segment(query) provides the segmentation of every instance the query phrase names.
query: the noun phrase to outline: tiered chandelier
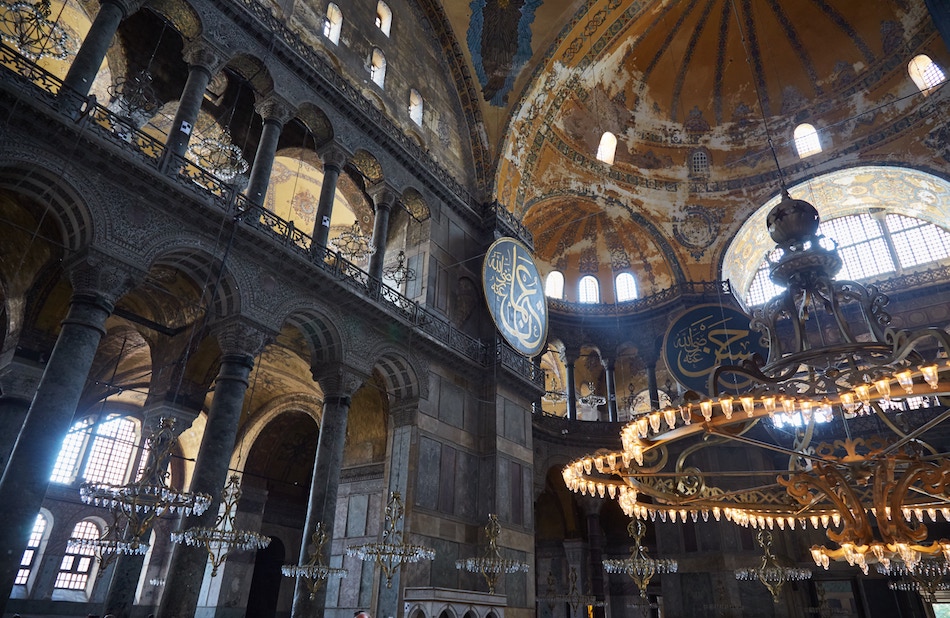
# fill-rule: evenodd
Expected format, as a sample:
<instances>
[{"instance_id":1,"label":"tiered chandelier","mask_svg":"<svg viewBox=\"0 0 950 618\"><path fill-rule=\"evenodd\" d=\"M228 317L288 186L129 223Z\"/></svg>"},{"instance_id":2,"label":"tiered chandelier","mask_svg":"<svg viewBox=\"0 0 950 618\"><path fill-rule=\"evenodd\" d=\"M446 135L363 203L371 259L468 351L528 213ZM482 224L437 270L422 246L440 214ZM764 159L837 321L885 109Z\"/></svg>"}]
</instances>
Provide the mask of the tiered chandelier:
<instances>
[{"instance_id":1,"label":"tiered chandelier","mask_svg":"<svg viewBox=\"0 0 950 618\"><path fill-rule=\"evenodd\" d=\"M628 533L634 541L630 557L620 560L609 559L602 562L606 572L614 574L628 574L638 587L641 598L647 599L647 588L654 576L661 574L676 573L678 569L678 562L673 559L658 559L650 557L646 548L643 543L646 527L640 520L634 519L627 526Z\"/></svg>"},{"instance_id":2,"label":"tiered chandelier","mask_svg":"<svg viewBox=\"0 0 950 618\"><path fill-rule=\"evenodd\" d=\"M735 574L736 579L740 581L757 581L765 585L773 597L773 601L777 604L784 584L790 581L802 581L812 578L812 573L810 569L800 568L782 564L772 550L772 534L767 530L760 530L757 535L757 542L764 552L760 564L753 568L736 569Z\"/></svg>"},{"instance_id":3,"label":"tiered chandelier","mask_svg":"<svg viewBox=\"0 0 950 618\"><path fill-rule=\"evenodd\" d=\"M394 575L405 563L414 563L423 560L433 560L435 556L435 550L424 546L408 543L403 540L403 532L401 525L404 513L404 506L399 492L393 492L390 496L385 512L384 528L381 532L379 541L350 547L346 551L348 555L355 556L364 561L375 562L381 569L386 580L387 588L391 588Z\"/></svg>"},{"instance_id":4,"label":"tiered chandelier","mask_svg":"<svg viewBox=\"0 0 950 618\"><path fill-rule=\"evenodd\" d=\"M777 244L778 259L770 264L770 277L787 290L756 312L750 326L769 342L769 359L750 357L737 364L716 366L709 378L708 398L689 391L681 404L639 416L621 430L622 451L596 453L570 463L563 471L564 481L572 491L617 499L627 516L674 521L712 517L759 529L821 527L837 548L813 547L815 563L827 567L830 560L844 560L867 571L867 564L899 558L908 565L923 556L943 555L948 543L928 540L925 519L950 521L950 503L947 498L950 460L923 438L950 416L943 407L913 409L912 400L950 393L947 377L950 338L942 329L894 330L883 308L889 300L874 287L833 278L842 265L835 245L817 234L819 216L812 204L785 195L768 216L769 232ZM705 472L695 462L697 452L725 444L757 447L773 469ZM726 377L741 378L752 386L740 392L726 392ZM902 410L902 422L891 417L894 409Z\"/></svg>"},{"instance_id":5,"label":"tiered chandelier","mask_svg":"<svg viewBox=\"0 0 950 618\"><path fill-rule=\"evenodd\" d=\"M45 58L61 60L67 57L69 52L70 38L65 29L57 21L51 21L51 0L39 0L33 3L26 0L19 0L14 2L0 2L0 39L15 46L19 52L29 59L35 61Z\"/></svg>"},{"instance_id":6,"label":"tiered chandelier","mask_svg":"<svg viewBox=\"0 0 950 618\"><path fill-rule=\"evenodd\" d=\"M488 544L482 556L456 560L456 568L460 570L466 570L473 573L481 573L485 579L489 589L489 594L495 594L495 588L500 574L509 574L519 572L528 572L529 565L525 562L503 558L498 547L497 542L501 532L501 528L496 514L489 514L489 522L484 529Z\"/></svg>"},{"instance_id":7,"label":"tiered chandelier","mask_svg":"<svg viewBox=\"0 0 950 618\"><path fill-rule=\"evenodd\" d=\"M212 500L207 494L185 493L172 488L167 484L169 460L176 438L173 419L162 418L158 427L147 439L147 463L135 481L124 485L90 482L80 485L80 497L84 503L106 508L111 511L114 520L99 539L71 539L70 544L94 549L99 560L105 562L118 554L141 555L147 552L149 545L142 537L147 533L155 518L167 514L200 514L207 510Z\"/></svg>"},{"instance_id":8,"label":"tiered chandelier","mask_svg":"<svg viewBox=\"0 0 950 618\"><path fill-rule=\"evenodd\" d=\"M314 600L318 592L330 577L346 577L347 573L346 569L331 567L324 560L324 548L329 538L323 522L318 522L311 538L311 546L309 550L309 559L305 564L283 565L281 569L283 576L304 579L308 588L310 600Z\"/></svg>"}]
</instances>

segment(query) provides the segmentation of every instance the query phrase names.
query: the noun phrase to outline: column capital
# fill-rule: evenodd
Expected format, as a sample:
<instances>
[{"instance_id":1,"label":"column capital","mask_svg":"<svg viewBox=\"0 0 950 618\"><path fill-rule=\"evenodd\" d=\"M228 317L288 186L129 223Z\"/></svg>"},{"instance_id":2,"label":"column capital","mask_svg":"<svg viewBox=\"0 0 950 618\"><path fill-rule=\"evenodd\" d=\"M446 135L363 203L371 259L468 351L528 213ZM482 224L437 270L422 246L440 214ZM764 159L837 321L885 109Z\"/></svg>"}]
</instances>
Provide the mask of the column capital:
<instances>
[{"instance_id":1,"label":"column capital","mask_svg":"<svg viewBox=\"0 0 950 618\"><path fill-rule=\"evenodd\" d=\"M317 153L323 163L324 169L333 168L337 171L341 171L349 158L349 153L343 147L332 141L319 149Z\"/></svg>"},{"instance_id":2,"label":"column capital","mask_svg":"<svg viewBox=\"0 0 950 618\"><path fill-rule=\"evenodd\" d=\"M255 103L255 109L265 122L269 122L276 123L282 126L296 115L296 110L294 106L287 102L284 98L273 92L265 96L259 97Z\"/></svg>"},{"instance_id":3,"label":"column capital","mask_svg":"<svg viewBox=\"0 0 950 618\"><path fill-rule=\"evenodd\" d=\"M31 401L38 387L45 368L38 363L14 356L9 362L0 369L0 395L4 399L17 399L27 402Z\"/></svg>"},{"instance_id":4,"label":"column capital","mask_svg":"<svg viewBox=\"0 0 950 618\"><path fill-rule=\"evenodd\" d=\"M181 405L166 401L162 401L151 404L146 404L143 409L143 423L149 431L154 431L159 427L162 419L174 419L173 431L176 436L180 435L184 431L188 429L199 414L199 410L191 409Z\"/></svg>"},{"instance_id":5,"label":"column capital","mask_svg":"<svg viewBox=\"0 0 950 618\"><path fill-rule=\"evenodd\" d=\"M367 192L373 200L377 210L381 209L390 210L395 204L399 196L394 189L384 182L381 182L368 188Z\"/></svg>"},{"instance_id":6,"label":"column capital","mask_svg":"<svg viewBox=\"0 0 950 618\"><path fill-rule=\"evenodd\" d=\"M182 54L184 61L191 67L200 67L204 69L211 75L215 75L225 64L227 59L224 54L208 42L200 39L196 39L187 43L184 48Z\"/></svg>"},{"instance_id":7,"label":"column capital","mask_svg":"<svg viewBox=\"0 0 950 618\"><path fill-rule=\"evenodd\" d=\"M574 364L580 356L581 347L579 346L565 344L562 352L561 353L561 357L564 362L568 364Z\"/></svg>"},{"instance_id":8,"label":"column capital","mask_svg":"<svg viewBox=\"0 0 950 618\"><path fill-rule=\"evenodd\" d=\"M218 342L224 356L245 356L253 358L260 352L272 337L272 333L260 326L244 318L238 317L227 318L211 326L211 330Z\"/></svg>"},{"instance_id":9,"label":"column capital","mask_svg":"<svg viewBox=\"0 0 950 618\"><path fill-rule=\"evenodd\" d=\"M390 412L390 418L395 428L402 427L411 426L415 424L418 408L419 398L412 398L404 401L400 401L398 405L391 407Z\"/></svg>"},{"instance_id":10,"label":"column capital","mask_svg":"<svg viewBox=\"0 0 950 618\"><path fill-rule=\"evenodd\" d=\"M144 0L103 0L102 4L108 3L117 6L122 12L122 18L125 19L136 12L145 4Z\"/></svg>"},{"instance_id":11,"label":"column capital","mask_svg":"<svg viewBox=\"0 0 950 618\"><path fill-rule=\"evenodd\" d=\"M312 367L313 379L319 383L324 394L324 399L335 398L349 398L357 391L368 378L368 373L341 362L329 362Z\"/></svg>"},{"instance_id":12,"label":"column capital","mask_svg":"<svg viewBox=\"0 0 950 618\"><path fill-rule=\"evenodd\" d=\"M74 298L78 296L94 297L107 304L110 313L117 300L132 289L145 278L146 272L122 262L111 256L92 250L87 250L72 258L66 266L67 273L73 289Z\"/></svg>"},{"instance_id":13,"label":"column capital","mask_svg":"<svg viewBox=\"0 0 950 618\"><path fill-rule=\"evenodd\" d=\"M605 370L612 371L615 369L616 359L612 357L608 357L602 356L601 359L601 363Z\"/></svg>"}]
</instances>

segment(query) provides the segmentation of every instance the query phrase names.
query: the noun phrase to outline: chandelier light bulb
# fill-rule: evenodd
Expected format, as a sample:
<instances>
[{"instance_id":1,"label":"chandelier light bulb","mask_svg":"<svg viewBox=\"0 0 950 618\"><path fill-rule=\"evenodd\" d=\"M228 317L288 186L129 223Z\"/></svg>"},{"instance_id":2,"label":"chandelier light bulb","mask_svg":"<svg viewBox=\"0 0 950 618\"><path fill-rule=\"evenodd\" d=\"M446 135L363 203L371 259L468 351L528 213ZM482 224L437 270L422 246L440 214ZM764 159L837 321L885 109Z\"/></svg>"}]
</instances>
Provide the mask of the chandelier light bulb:
<instances>
[{"instance_id":1,"label":"chandelier light bulb","mask_svg":"<svg viewBox=\"0 0 950 618\"><path fill-rule=\"evenodd\" d=\"M885 377L879 379L874 382L875 389L876 389L880 397L885 401L890 401L891 387L890 383L890 379Z\"/></svg>"},{"instance_id":2,"label":"chandelier light bulb","mask_svg":"<svg viewBox=\"0 0 950 618\"><path fill-rule=\"evenodd\" d=\"M920 370L925 380L932 390L937 390L939 383L938 365L934 364L933 365L921 366Z\"/></svg>"},{"instance_id":3,"label":"chandelier light bulb","mask_svg":"<svg viewBox=\"0 0 950 618\"><path fill-rule=\"evenodd\" d=\"M739 398L741 404L748 418L750 418L754 415L755 401L754 397L746 395Z\"/></svg>"},{"instance_id":4,"label":"chandelier light bulb","mask_svg":"<svg viewBox=\"0 0 950 618\"><path fill-rule=\"evenodd\" d=\"M773 417L776 409L776 398L773 396L767 396L762 398L762 403L764 408L770 417Z\"/></svg>"},{"instance_id":5,"label":"chandelier light bulb","mask_svg":"<svg viewBox=\"0 0 950 618\"><path fill-rule=\"evenodd\" d=\"M733 414L733 406L734 402L733 397L720 397L719 402L721 410L726 419L731 419Z\"/></svg>"},{"instance_id":6,"label":"chandelier light bulb","mask_svg":"<svg viewBox=\"0 0 950 618\"><path fill-rule=\"evenodd\" d=\"M913 382L912 373L909 369L895 374L894 375L900 385L904 390L906 394L913 394Z\"/></svg>"},{"instance_id":7,"label":"chandelier light bulb","mask_svg":"<svg viewBox=\"0 0 950 618\"><path fill-rule=\"evenodd\" d=\"M712 419L712 407L713 405L711 400L705 399L700 402L700 406L701 412L705 420L708 422Z\"/></svg>"},{"instance_id":8,"label":"chandelier light bulb","mask_svg":"<svg viewBox=\"0 0 950 618\"><path fill-rule=\"evenodd\" d=\"M856 410L857 404L856 405L854 394L850 392L840 394L840 401L845 411L850 414L854 414Z\"/></svg>"},{"instance_id":9,"label":"chandelier light bulb","mask_svg":"<svg viewBox=\"0 0 950 618\"><path fill-rule=\"evenodd\" d=\"M854 388L854 392L856 397L866 408L870 403L870 389L869 385L865 384L860 384Z\"/></svg>"}]
</instances>

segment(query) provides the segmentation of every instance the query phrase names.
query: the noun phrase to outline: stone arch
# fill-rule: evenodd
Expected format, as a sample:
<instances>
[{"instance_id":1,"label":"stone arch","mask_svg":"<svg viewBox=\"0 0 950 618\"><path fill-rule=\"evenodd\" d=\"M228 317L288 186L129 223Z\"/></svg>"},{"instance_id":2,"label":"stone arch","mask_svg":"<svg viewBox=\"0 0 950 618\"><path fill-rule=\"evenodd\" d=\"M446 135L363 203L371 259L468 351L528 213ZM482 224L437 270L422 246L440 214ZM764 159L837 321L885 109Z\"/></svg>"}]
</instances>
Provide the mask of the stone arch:
<instances>
[{"instance_id":1,"label":"stone arch","mask_svg":"<svg viewBox=\"0 0 950 618\"><path fill-rule=\"evenodd\" d=\"M186 0L156 0L149 3L148 8L162 17L186 39L193 39L200 35L204 28L201 18L197 11Z\"/></svg>"},{"instance_id":2,"label":"stone arch","mask_svg":"<svg viewBox=\"0 0 950 618\"><path fill-rule=\"evenodd\" d=\"M410 216L417 221L421 222L430 218L431 214L429 206L421 193L413 187L409 187L403 191L401 198L401 203Z\"/></svg>"},{"instance_id":3,"label":"stone arch","mask_svg":"<svg viewBox=\"0 0 950 618\"><path fill-rule=\"evenodd\" d=\"M322 417L322 400L307 394L292 393L280 396L276 400L271 402L266 410L258 414L253 415L249 421L242 427L237 440L237 445L231 455L230 469L242 472L248 460L248 456L255 442L268 424L282 414L293 412L303 412L311 416L319 428Z\"/></svg>"},{"instance_id":4,"label":"stone arch","mask_svg":"<svg viewBox=\"0 0 950 618\"><path fill-rule=\"evenodd\" d=\"M309 102L304 102L299 106L296 117L307 129L317 145L321 146L328 143L333 140L335 133L334 127L326 113L316 104Z\"/></svg>"},{"instance_id":5,"label":"stone arch","mask_svg":"<svg viewBox=\"0 0 950 618\"><path fill-rule=\"evenodd\" d=\"M267 65L266 61L247 53L239 53L229 59L225 66L239 75L248 82L256 93L261 94L266 94L274 91L274 81L270 69Z\"/></svg>"},{"instance_id":6,"label":"stone arch","mask_svg":"<svg viewBox=\"0 0 950 618\"><path fill-rule=\"evenodd\" d=\"M400 350L389 344L385 344L376 349L369 357L377 360L373 369L378 370L383 379L387 392L391 397L392 402L406 401L415 398L428 399L428 367L423 367L420 358Z\"/></svg>"},{"instance_id":7,"label":"stone arch","mask_svg":"<svg viewBox=\"0 0 950 618\"><path fill-rule=\"evenodd\" d=\"M280 314L287 316L282 323L300 331L307 340L311 356L311 366L325 363L341 361L345 356L345 348L343 336L336 326L339 317L315 308L312 299L295 299L291 307L282 307Z\"/></svg>"},{"instance_id":8,"label":"stone arch","mask_svg":"<svg viewBox=\"0 0 950 618\"><path fill-rule=\"evenodd\" d=\"M368 151L361 148L355 151L350 160L352 164L366 180L370 184L375 184L384 180L384 175L382 167L378 159Z\"/></svg>"},{"instance_id":9,"label":"stone arch","mask_svg":"<svg viewBox=\"0 0 950 618\"><path fill-rule=\"evenodd\" d=\"M148 248L150 268L160 267L180 272L189 279L199 290L199 303L205 307L210 300L213 314L219 316L238 315L244 303L241 290L234 272L236 261L226 263L205 249L207 242L202 239L190 239L179 236L173 243L159 242ZM165 241L170 240L166 237L156 240Z\"/></svg>"},{"instance_id":10,"label":"stone arch","mask_svg":"<svg viewBox=\"0 0 950 618\"><path fill-rule=\"evenodd\" d=\"M417 604L410 609L407 613L409 618L427 618L423 607Z\"/></svg>"},{"instance_id":11,"label":"stone arch","mask_svg":"<svg viewBox=\"0 0 950 618\"><path fill-rule=\"evenodd\" d=\"M441 607L437 614L438 618L457 618L457 614L455 609L453 605L448 603Z\"/></svg>"}]
</instances>

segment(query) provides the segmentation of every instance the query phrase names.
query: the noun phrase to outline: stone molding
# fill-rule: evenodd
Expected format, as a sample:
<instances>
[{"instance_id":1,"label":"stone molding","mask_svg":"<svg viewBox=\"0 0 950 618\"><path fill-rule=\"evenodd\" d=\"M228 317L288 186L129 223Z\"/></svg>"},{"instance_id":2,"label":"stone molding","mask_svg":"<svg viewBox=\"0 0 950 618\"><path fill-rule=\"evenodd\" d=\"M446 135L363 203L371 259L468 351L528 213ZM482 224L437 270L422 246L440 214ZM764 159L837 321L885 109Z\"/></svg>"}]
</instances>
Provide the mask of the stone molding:
<instances>
[{"instance_id":1,"label":"stone molding","mask_svg":"<svg viewBox=\"0 0 950 618\"><path fill-rule=\"evenodd\" d=\"M295 107L286 101L287 100L275 93L271 93L265 96L259 97L255 104L255 109L262 118L264 122L271 122L276 123L282 126L294 117L296 113Z\"/></svg>"},{"instance_id":2,"label":"stone molding","mask_svg":"<svg viewBox=\"0 0 950 618\"><path fill-rule=\"evenodd\" d=\"M340 362L331 362L312 367L313 378L319 383L324 395L325 400L333 398L349 398L363 385L368 378L370 372L361 370Z\"/></svg>"},{"instance_id":3,"label":"stone molding","mask_svg":"<svg viewBox=\"0 0 950 618\"><path fill-rule=\"evenodd\" d=\"M199 67L205 69L210 75L214 75L220 71L226 63L228 59L221 51L209 42L201 39L197 39L187 43L182 53L183 58L190 67Z\"/></svg>"},{"instance_id":4,"label":"stone molding","mask_svg":"<svg viewBox=\"0 0 950 618\"><path fill-rule=\"evenodd\" d=\"M318 154L323 164L325 170L329 168L340 172L349 158L349 155L343 147L334 142L330 142L319 150Z\"/></svg>"},{"instance_id":5,"label":"stone molding","mask_svg":"<svg viewBox=\"0 0 950 618\"><path fill-rule=\"evenodd\" d=\"M241 317L226 318L211 326L211 330L219 344L222 354L226 356L230 355L256 357L274 335L261 326Z\"/></svg>"}]
</instances>

